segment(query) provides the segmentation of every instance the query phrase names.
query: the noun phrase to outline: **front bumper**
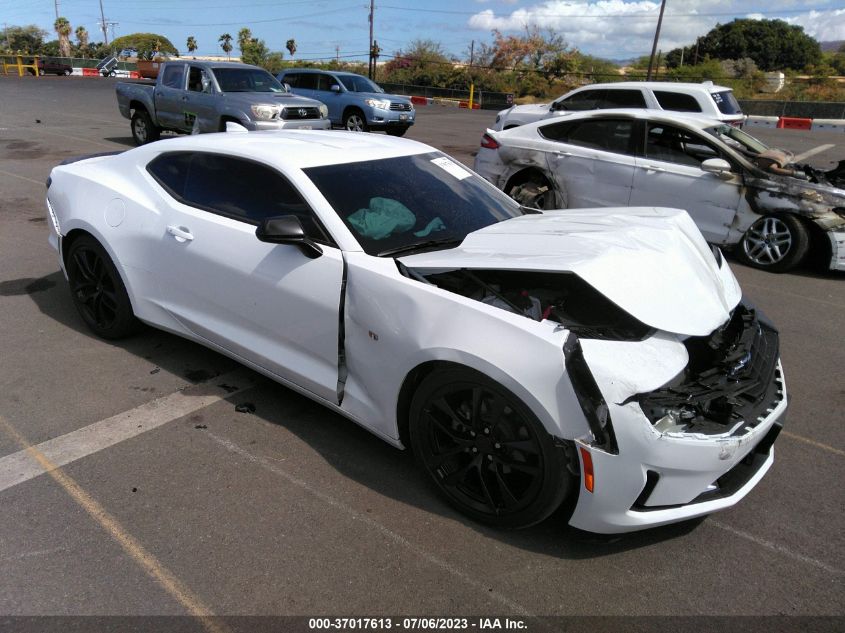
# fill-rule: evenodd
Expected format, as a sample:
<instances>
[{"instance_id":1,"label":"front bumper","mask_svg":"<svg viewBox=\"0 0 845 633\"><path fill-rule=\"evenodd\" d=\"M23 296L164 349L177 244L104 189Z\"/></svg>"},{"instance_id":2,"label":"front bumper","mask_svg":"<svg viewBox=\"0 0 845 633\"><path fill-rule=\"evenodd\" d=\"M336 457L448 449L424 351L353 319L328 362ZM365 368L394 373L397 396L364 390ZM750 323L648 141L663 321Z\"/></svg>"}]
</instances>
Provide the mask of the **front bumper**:
<instances>
[{"instance_id":1,"label":"front bumper","mask_svg":"<svg viewBox=\"0 0 845 633\"><path fill-rule=\"evenodd\" d=\"M773 329L760 328L756 318L747 322L726 360L735 368L738 352L743 358L740 373L723 372L719 363L679 385L677 377L670 384L637 396L620 399L607 381L597 377L597 383L605 395L617 449L609 450L594 439L575 440L579 447L588 452L592 462L593 492L588 491L582 484L570 524L584 530L601 533L624 532L667 524L709 514L736 504L761 480L773 462L773 444L785 419L787 396L782 368L777 355L777 336ZM675 392L685 399L706 413L691 419L686 429L653 423L657 416L652 408L649 416L645 410L671 398ZM707 381L717 381L724 385L727 396L714 398L715 389L708 391ZM726 413L730 421L713 422L706 417ZM694 355L690 354L683 376L689 375ZM579 449L581 473L585 472L584 457ZM687 397L687 389L700 389L697 394ZM686 347L693 349L688 339Z\"/></svg>"},{"instance_id":2,"label":"front bumper","mask_svg":"<svg viewBox=\"0 0 845 633\"><path fill-rule=\"evenodd\" d=\"M831 260L829 266L830 270L845 271L845 231L832 231L827 233L828 236L831 242Z\"/></svg>"},{"instance_id":3,"label":"front bumper","mask_svg":"<svg viewBox=\"0 0 845 633\"><path fill-rule=\"evenodd\" d=\"M405 111L395 111L379 108L367 108L365 114L368 126L372 129L377 130L383 130L389 128L393 128L408 127L414 124L416 111L415 110Z\"/></svg>"},{"instance_id":4,"label":"front bumper","mask_svg":"<svg viewBox=\"0 0 845 633\"><path fill-rule=\"evenodd\" d=\"M280 119L276 120L263 120L251 122L254 127L250 128L257 131L302 129L305 130L322 130L331 128L331 122L327 119L321 119L283 120Z\"/></svg>"}]
</instances>

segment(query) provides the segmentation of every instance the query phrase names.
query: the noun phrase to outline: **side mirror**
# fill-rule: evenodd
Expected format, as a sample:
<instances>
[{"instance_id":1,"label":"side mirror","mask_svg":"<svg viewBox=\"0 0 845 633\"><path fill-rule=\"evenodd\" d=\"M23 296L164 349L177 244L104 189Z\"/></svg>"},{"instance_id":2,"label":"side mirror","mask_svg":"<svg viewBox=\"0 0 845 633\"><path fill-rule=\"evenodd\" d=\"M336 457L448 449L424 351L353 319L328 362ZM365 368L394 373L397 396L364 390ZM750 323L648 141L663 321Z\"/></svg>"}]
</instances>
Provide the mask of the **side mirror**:
<instances>
[{"instance_id":1,"label":"side mirror","mask_svg":"<svg viewBox=\"0 0 845 633\"><path fill-rule=\"evenodd\" d=\"M294 215L288 215L268 218L263 220L256 230L256 237L262 242L278 244L292 244L297 246L305 256L314 259L321 256L323 252L320 246L307 236L298 217Z\"/></svg>"},{"instance_id":2,"label":"side mirror","mask_svg":"<svg viewBox=\"0 0 845 633\"><path fill-rule=\"evenodd\" d=\"M336 93L340 93L340 86L337 84L332 84L330 88L331 91Z\"/></svg>"},{"instance_id":3,"label":"side mirror","mask_svg":"<svg viewBox=\"0 0 845 633\"><path fill-rule=\"evenodd\" d=\"M706 160L701 163L700 168L704 171L715 175L721 178L729 179L733 176L731 165L726 160L719 158L712 158Z\"/></svg>"},{"instance_id":4,"label":"side mirror","mask_svg":"<svg viewBox=\"0 0 845 633\"><path fill-rule=\"evenodd\" d=\"M289 84L286 82L282 84L285 90L285 92L290 93L291 93L292 90L290 84Z\"/></svg>"}]
</instances>

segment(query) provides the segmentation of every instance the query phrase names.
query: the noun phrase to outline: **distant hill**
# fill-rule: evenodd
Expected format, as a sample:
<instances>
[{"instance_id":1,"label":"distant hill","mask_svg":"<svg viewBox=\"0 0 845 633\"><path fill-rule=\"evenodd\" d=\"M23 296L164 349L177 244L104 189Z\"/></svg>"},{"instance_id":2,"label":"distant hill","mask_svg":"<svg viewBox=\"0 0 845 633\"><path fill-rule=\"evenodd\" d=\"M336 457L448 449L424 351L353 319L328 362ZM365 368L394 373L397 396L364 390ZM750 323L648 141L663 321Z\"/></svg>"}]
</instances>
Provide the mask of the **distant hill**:
<instances>
[{"instance_id":1,"label":"distant hill","mask_svg":"<svg viewBox=\"0 0 845 633\"><path fill-rule=\"evenodd\" d=\"M837 52L842 45L845 44L845 40L837 40L835 41L829 41L819 42L822 52Z\"/></svg>"}]
</instances>

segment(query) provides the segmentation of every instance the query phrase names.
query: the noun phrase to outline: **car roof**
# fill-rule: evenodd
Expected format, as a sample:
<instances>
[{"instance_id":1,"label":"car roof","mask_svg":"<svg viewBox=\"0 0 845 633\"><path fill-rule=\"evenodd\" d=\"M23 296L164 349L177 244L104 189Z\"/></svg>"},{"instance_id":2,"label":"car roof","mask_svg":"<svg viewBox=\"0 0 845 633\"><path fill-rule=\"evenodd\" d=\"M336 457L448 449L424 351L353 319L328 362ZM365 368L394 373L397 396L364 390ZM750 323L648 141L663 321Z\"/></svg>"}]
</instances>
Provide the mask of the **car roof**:
<instances>
[{"instance_id":1,"label":"car roof","mask_svg":"<svg viewBox=\"0 0 845 633\"><path fill-rule=\"evenodd\" d=\"M290 68L280 72L279 74L286 74L294 72L301 73L326 73L336 75L364 77L361 74L345 71L341 71L328 69L306 68Z\"/></svg>"},{"instance_id":2,"label":"car roof","mask_svg":"<svg viewBox=\"0 0 845 633\"><path fill-rule=\"evenodd\" d=\"M439 151L432 147L416 141L383 135L366 134L355 132L320 130L283 130L279 131L230 132L183 136L156 142L125 152L122 157L149 148L151 160L155 155L176 151L204 151L242 157L280 168L295 168L304 169L310 167L391 158Z\"/></svg>"},{"instance_id":3,"label":"car roof","mask_svg":"<svg viewBox=\"0 0 845 633\"><path fill-rule=\"evenodd\" d=\"M607 109L583 111L577 111L561 113L557 116L540 120L497 133L514 132L524 129L533 129L557 123L594 118L603 118L618 116L667 123L682 123L698 129L704 129L725 123L719 119L702 115L698 113L688 113L653 109L631 108L620 108L616 109Z\"/></svg>"},{"instance_id":4,"label":"car roof","mask_svg":"<svg viewBox=\"0 0 845 633\"><path fill-rule=\"evenodd\" d=\"M713 84L710 80L701 83L685 82L636 81L624 81L618 82L586 85L573 90L592 89L626 89L647 88L653 90L664 90L681 92L706 90L711 93L726 91L731 91L732 88Z\"/></svg>"}]
</instances>

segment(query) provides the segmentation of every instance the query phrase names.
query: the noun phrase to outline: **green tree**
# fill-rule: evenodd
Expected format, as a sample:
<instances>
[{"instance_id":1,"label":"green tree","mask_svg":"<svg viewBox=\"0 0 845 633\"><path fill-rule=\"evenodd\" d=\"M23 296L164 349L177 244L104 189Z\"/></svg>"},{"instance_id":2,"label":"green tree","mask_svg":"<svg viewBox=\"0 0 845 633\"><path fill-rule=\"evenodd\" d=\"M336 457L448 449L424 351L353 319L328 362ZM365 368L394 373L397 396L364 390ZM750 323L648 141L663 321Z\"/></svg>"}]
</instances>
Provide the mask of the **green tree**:
<instances>
[{"instance_id":1,"label":"green tree","mask_svg":"<svg viewBox=\"0 0 845 633\"><path fill-rule=\"evenodd\" d=\"M89 34L84 26L78 26L75 31L75 35L77 39L78 45L78 49L83 56L87 55L88 50L88 46Z\"/></svg>"},{"instance_id":2,"label":"green tree","mask_svg":"<svg viewBox=\"0 0 845 633\"><path fill-rule=\"evenodd\" d=\"M249 42L245 42L244 46L241 50L241 62L258 66L262 66L266 61L270 52L264 40L253 38Z\"/></svg>"},{"instance_id":3,"label":"green tree","mask_svg":"<svg viewBox=\"0 0 845 633\"><path fill-rule=\"evenodd\" d=\"M186 47L190 54L197 50L198 47L197 42L194 36L188 36L186 43Z\"/></svg>"},{"instance_id":4,"label":"green tree","mask_svg":"<svg viewBox=\"0 0 845 633\"><path fill-rule=\"evenodd\" d=\"M227 59L230 59L230 53L233 49L232 43L232 36L228 33L223 33L219 38L218 43L220 44L221 48L227 56Z\"/></svg>"},{"instance_id":5,"label":"green tree","mask_svg":"<svg viewBox=\"0 0 845 633\"><path fill-rule=\"evenodd\" d=\"M699 60L706 56L719 60L751 58L762 71L783 70L789 68L799 70L810 65L817 65L821 60L821 50L817 41L803 32L803 27L789 24L781 20L737 19L729 23L718 25L698 40ZM673 62L680 57L680 48L667 54L667 62L669 66L678 65ZM686 64L694 49L694 45L685 49L684 59Z\"/></svg>"},{"instance_id":6,"label":"green tree","mask_svg":"<svg viewBox=\"0 0 845 633\"><path fill-rule=\"evenodd\" d=\"M58 17L54 23L54 31L58 34L59 44L59 52L62 57L70 57L71 52L70 43L70 34L73 32L71 26L68 20L64 17Z\"/></svg>"},{"instance_id":7,"label":"green tree","mask_svg":"<svg viewBox=\"0 0 845 633\"><path fill-rule=\"evenodd\" d=\"M250 28L244 27L239 30L237 38L238 44L238 48L243 52L244 48L248 46L250 42L252 42L254 38L253 37Z\"/></svg>"},{"instance_id":8,"label":"green tree","mask_svg":"<svg viewBox=\"0 0 845 633\"><path fill-rule=\"evenodd\" d=\"M25 26L9 26L3 31L6 38L5 48L9 53L32 54L38 53L43 45L48 33L44 30L35 25L29 25Z\"/></svg>"},{"instance_id":9,"label":"green tree","mask_svg":"<svg viewBox=\"0 0 845 633\"><path fill-rule=\"evenodd\" d=\"M286 45L285 45L292 59L296 53L297 47L295 39L291 38L291 39L287 40Z\"/></svg>"},{"instance_id":10,"label":"green tree","mask_svg":"<svg viewBox=\"0 0 845 633\"><path fill-rule=\"evenodd\" d=\"M157 53L163 53L178 56L179 52L173 45L168 38L158 34L150 33L134 33L114 39L111 43L111 48L118 51L128 48L137 50L140 59L150 59Z\"/></svg>"},{"instance_id":11,"label":"green tree","mask_svg":"<svg viewBox=\"0 0 845 633\"><path fill-rule=\"evenodd\" d=\"M465 80L461 76L462 71L456 71L455 66L456 62L447 56L440 43L428 39L424 40L417 39L412 42L406 51L399 51L383 66L383 80L387 82L412 84L423 86L449 86L457 80L464 84Z\"/></svg>"}]
</instances>

